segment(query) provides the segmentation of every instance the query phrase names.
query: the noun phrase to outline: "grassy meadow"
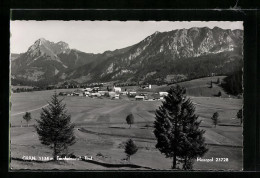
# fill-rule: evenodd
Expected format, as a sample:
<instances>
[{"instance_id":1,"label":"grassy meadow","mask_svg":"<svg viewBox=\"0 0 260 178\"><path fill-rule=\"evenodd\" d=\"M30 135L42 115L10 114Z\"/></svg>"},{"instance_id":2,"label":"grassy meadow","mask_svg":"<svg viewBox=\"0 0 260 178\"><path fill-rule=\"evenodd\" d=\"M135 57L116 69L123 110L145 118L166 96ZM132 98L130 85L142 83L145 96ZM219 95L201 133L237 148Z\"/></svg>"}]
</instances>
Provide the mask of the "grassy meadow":
<instances>
[{"instance_id":1,"label":"grassy meadow","mask_svg":"<svg viewBox=\"0 0 260 178\"><path fill-rule=\"evenodd\" d=\"M61 97L66 105L67 111L71 116L71 120L75 125L76 144L70 147L70 151L77 156L92 156L94 160L99 162L119 165L126 164L132 164L147 167L141 169L171 170L172 159L167 158L155 148L156 141L153 131L153 124L155 116L154 111L161 105L161 101L135 101L126 97L118 100L113 100L104 97L103 99L82 97L78 96L67 96ZM236 118L236 114L243 104L243 100L227 96L219 86L213 83L213 88L208 88L210 80L215 81L219 77L212 77L214 78L198 79L188 82L184 82L180 85L187 87L187 94L196 106L196 111L201 121L201 129L205 130L205 139L209 150L202 158L228 158L229 162L211 162L207 163L194 161L194 169L199 170L242 170L242 126L240 126L240 121ZM52 156L52 150L40 143L36 132L33 126L40 115L41 107L46 107L55 90L48 90L46 91L41 91L17 93L13 93L11 97L12 107L10 113L10 137L11 161L10 166L13 170L20 169L59 169L66 170L70 169L83 170L97 170L124 169L131 170L134 168L128 167L108 167L88 162L80 161L66 161L58 163L50 162L26 162L16 159L25 156ZM125 160L126 156L124 152L124 142L130 138L134 140L139 149L137 153L132 156L130 162ZM136 121L130 129L126 122L126 116L132 112ZM211 117L215 111L219 113L219 125L215 128L212 124ZM22 117L26 111L31 112L33 118L29 123L29 128ZM165 91L169 86L159 86L152 88L149 92ZM221 97L215 97L214 94L220 91L223 93ZM57 92L72 90L74 89L59 89Z\"/></svg>"}]
</instances>

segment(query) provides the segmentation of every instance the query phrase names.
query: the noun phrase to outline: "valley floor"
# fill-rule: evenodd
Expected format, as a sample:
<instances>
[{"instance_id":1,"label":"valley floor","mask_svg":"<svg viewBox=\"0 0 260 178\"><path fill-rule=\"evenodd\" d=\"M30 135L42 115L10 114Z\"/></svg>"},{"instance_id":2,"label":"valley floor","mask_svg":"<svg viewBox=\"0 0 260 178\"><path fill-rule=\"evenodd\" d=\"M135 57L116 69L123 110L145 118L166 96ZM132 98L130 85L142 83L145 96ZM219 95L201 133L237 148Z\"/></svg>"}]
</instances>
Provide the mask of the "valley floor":
<instances>
[{"instance_id":1,"label":"valley floor","mask_svg":"<svg viewBox=\"0 0 260 178\"><path fill-rule=\"evenodd\" d=\"M70 169L79 170L114 170L121 169L125 170L152 169L166 170L171 168L172 160L167 158L163 155L155 148L156 140L153 133L154 111L161 105L161 101L136 101L126 98L118 100L111 100L107 98L99 99L95 99L83 97L65 97L63 101L65 102L73 123L75 123L75 128L76 144L70 147L70 151L77 156L91 156L96 163L81 161L63 161L58 163L52 162L26 162L21 160L22 156L51 157L53 152L46 147L40 144L37 134L33 126L40 115L41 107L45 107L54 91L37 91L39 92L21 93L14 93L11 98L12 106L10 114L10 140L11 162L10 166L13 170L22 169L59 169L66 170ZM201 129L206 130L205 135L207 146L209 150L202 158L214 158L214 162L200 162L195 159L194 169L199 170L242 170L242 148L242 129L236 116L237 111L242 108L243 100L241 99L212 97L199 97L189 96L196 107L196 111L201 121ZM125 160L126 156L124 152L124 142L131 137L139 148L138 152L132 156L130 162ZM33 120L27 126L22 117L25 111L31 111ZM211 117L214 112L218 112L220 121L219 125L215 129L212 124ZM132 112L135 118L135 123L131 128L126 124L125 117ZM228 162L216 162L215 158L228 158ZM137 165L141 168L134 168L128 165ZM64 91L59 89L57 92Z\"/></svg>"}]
</instances>

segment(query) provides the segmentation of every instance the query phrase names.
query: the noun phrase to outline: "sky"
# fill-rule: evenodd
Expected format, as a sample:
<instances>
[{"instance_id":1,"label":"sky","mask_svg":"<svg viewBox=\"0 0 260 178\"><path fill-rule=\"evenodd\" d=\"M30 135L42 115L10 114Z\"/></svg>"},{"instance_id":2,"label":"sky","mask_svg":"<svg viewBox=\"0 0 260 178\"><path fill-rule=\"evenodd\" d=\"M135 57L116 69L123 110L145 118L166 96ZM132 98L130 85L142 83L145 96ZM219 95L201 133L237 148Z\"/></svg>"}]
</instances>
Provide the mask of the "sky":
<instances>
[{"instance_id":1,"label":"sky","mask_svg":"<svg viewBox=\"0 0 260 178\"><path fill-rule=\"evenodd\" d=\"M206 22L196 21L185 22L171 21L125 21L127 22L119 21L10 21L10 30L11 34L10 43L11 41L10 47L11 53L25 53L31 45L33 45L36 40L40 38L45 38L45 39L55 43L61 41L68 43L70 48L79 50L88 53L102 53L105 51L118 49L133 45L143 40L143 39L157 31L161 32L170 31L177 29L196 27L206 27L213 28L216 26L225 29L243 29L243 22L239 21L235 22L223 21L210 21Z\"/></svg>"}]
</instances>

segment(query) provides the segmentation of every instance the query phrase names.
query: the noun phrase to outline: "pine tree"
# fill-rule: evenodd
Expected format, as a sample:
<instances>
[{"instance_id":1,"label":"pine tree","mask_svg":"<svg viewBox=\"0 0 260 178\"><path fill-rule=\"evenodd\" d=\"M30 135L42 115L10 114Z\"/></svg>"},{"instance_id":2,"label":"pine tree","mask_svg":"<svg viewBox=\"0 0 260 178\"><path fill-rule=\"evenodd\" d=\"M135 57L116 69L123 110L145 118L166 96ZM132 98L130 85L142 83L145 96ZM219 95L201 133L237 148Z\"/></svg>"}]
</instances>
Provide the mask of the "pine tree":
<instances>
[{"instance_id":1,"label":"pine tree","mask_svg":"<svg viewBox=\"0 0 260 178\"><path fill-rule=\"evenodd\" d=\"M193 160L198 156L203 156L207 151L204 141L205 141L203 135L206 131L199 129L200 121L197 121L198 117L195 113L195 108L193 104L190 100L185 97L186 90L178 85L176 87L172 87L168 92L168 95L164 97L166 101L163 101L161 106L156 111L155 116L154 129L155 127L154 133L157 139L156 147L161 153L165 154L166 158L173 158L173 163L172 168L176 170L178 164L182 163L184 169L192 169Z\"/></svg>"},{"instance_id":2,"label":"pine tree","mask_svg":"<svg viewBox=\"0 0 260 178\"><path fill-rule=\"evenodd\" d=\"M130 139L126 142L125 147L125 153L126 153L129 160L130 160L131 155L135 154L138 150L137 146L135 144L132 139Z\"/></svg>"},{"instance_id":3,"label":"pine tree","mask_svg":"<svg viewBox=\"0 0 260 178\"><path fill-rule=\"evenodd\" d=\"M25 119L27 123L27 127L30 125L28 124L29 122L32 118L31 117L31 113L28 112L27 111L23 117L24 121Z\"/></svg>"},{"instance_id":4,"label":"pine tree","mask_svg":"<svg viewBox=\"0 0 260 178\"><path fill-rule=\"evenodd\" d=\"M242 109L240 109L237 114L237 118L240 119L240 124L241 126L243 122L242 115Z\"/></svg>"},{"instance_id":5,"label":"pine tree","mask_svg":"<svg viewBox=\"0 0 260 178\"><path fill-rule=\"evenodd\" d=\"M53 156L54 160L57 160L57 156L58 156L63 153L63 154L67 154L68 148L68 146L72 145L75 143L75 139L74 132L73 133L74 126L71 122L71 117L67 113L66 109L66 105L62 103L62 100L59 100L56 91L55 91L54 95L53 95L48 107L46 108L42 108L42 111L40 115L40 120L37 120L38 126L36 126L36 130L39 136L39 139L43 145L46 145L53 149Z\"/></svg>"},{"instance_id":6,"label":"pine tree","mask_svg":"<svg viewBox=\"0 0 260 178\"><path fill-rule=\"evenodd\" d=\"M218 112L215 112L211 118L213 122L213 123L215 126L215 128L218 123L218 119L219 115Z\"/></svg>"},{"instance_id":7,"label":"pine tree","mask_svg":"<svg viewBox=\"0 0 260 178\"><path fill-rule=\"evenodd\" d=\"M129 128L131 128L131 126L134 122L134 118L133 114L129 114L126 118L127 124L131 125L130 126Z\"/></svg>"}]
</instances>

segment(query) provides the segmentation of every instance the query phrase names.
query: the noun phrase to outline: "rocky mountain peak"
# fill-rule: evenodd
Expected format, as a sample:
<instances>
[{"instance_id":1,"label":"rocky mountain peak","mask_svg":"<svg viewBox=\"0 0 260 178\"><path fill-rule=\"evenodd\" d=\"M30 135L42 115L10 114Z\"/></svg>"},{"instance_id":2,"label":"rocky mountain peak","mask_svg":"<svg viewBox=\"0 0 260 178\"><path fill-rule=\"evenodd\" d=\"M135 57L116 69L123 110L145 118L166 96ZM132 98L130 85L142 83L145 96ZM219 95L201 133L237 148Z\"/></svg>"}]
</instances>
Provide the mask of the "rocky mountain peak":
<instances>
[{"instance_id":1,"label":"rocky mountain peak","mask_svg":"<svg viewBox=\"0 0 260 178\"><path fill-rule=\"evenodd\" d=\"M40 41L45 42L48 41L44 38L40 38L36 41Z\"/></svg>"},{"instance_id":2,"label":"rocky mountain peak","mask_svg":"<svg viewBox=\"0 0 260 178\"><path fill-rule=\"evenodd\" d=\"M28 48L27 54L32 57L35 57L45 55L51 57L52 59L57 58L57 55L61 53L69 53L70 51L69 45L66 43L62 41L56 42L58 43L51 42L45 39L46 38L41 38L37 40L36 40L34 44Z\"/></svg>"},{"instance_id":3,"label":"rocky mountain peak","mask_svg":"<svg viewBox=\"0 0 260 178\"><path fill-rule=\"evenodd\" d=\"M161 32L157 31L153 34L156 35L160 33Z\"/></svg>"},{"instance_id":4,"label":"rocky mountain peak","mask_svg":"<svg viewBox=\"0 0 260 178\"><path fill-rule=\"evenodd\" d=\"M56 43L56 44L68 49L69 47L69 46L66 42L60 41Z\"/></svg>"}]
</instances>

